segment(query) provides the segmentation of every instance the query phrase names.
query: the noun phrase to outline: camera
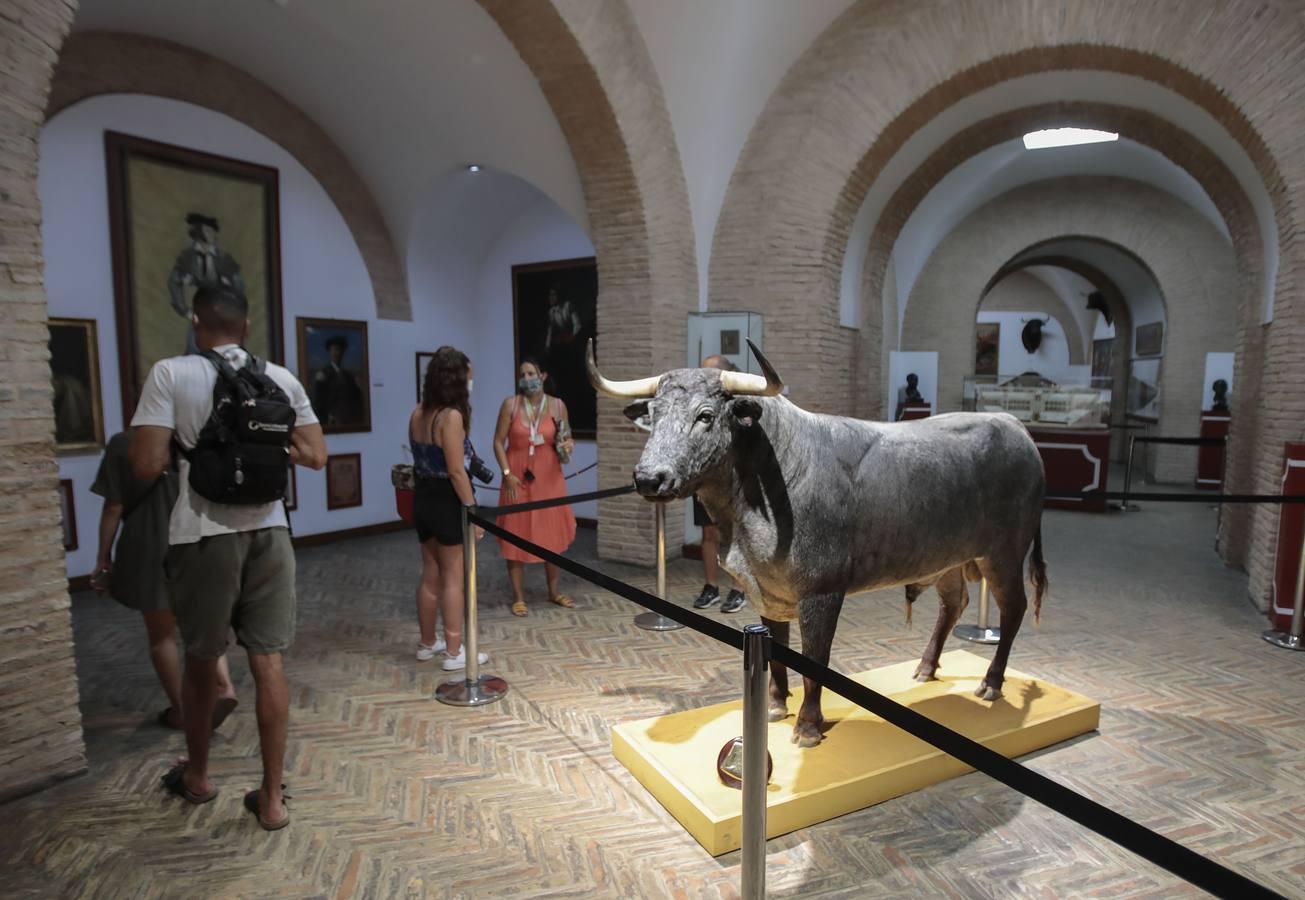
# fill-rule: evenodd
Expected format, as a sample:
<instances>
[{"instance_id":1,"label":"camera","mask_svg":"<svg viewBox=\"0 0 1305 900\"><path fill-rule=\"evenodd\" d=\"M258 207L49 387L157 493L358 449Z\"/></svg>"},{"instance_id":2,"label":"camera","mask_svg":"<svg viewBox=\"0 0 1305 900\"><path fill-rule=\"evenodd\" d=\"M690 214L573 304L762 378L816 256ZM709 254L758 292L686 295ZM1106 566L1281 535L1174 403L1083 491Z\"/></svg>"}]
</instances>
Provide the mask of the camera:
<instances>
[{"instance_id":1,"label":"camera","mask_svg":"<svg viewBox=\"0 0 1305 900\"><path fill-rule=\"evenodd\" d=\"M493 474L482 458L473 454L468 464L467 469L470 475L488 485L493 480Z\"/></svg>"}]
</instances>

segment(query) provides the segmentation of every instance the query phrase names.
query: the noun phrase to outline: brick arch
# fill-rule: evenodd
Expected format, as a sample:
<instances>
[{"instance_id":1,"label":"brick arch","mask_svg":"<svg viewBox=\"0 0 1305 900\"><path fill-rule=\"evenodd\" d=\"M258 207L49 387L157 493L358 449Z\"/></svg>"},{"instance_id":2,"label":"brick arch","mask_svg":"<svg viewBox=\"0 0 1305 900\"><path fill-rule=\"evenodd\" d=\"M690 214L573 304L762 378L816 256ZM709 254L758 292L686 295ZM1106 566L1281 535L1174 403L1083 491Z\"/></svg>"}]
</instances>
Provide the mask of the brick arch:
<instances>
[{"instance_id":1,"label":"brick arch","mask_svg":"<svg viewBox=\"0 0 1305 900\"><path fill-rule=\"evenodd\" d=\"M130 93L153 95L186 102L222 113L254 129L292 154L321 185L340 212L357 245L372 282L378 317L390 319L411 320L411 303L403 263L374 198L343 152L314 121L287 99L245 71L193 48L153 37L115 32L84 32L71 35L61 51L45 113L47 119L82 100L107 94Z\"/></svg>"},{"instance_id":2,"label":"brick arch","mask_svg":"<svg viewBox=\"0 0 1305 900\"><path fill-rule=\"evenodd\" d=\"M1292 238L1302 232L1299 208L1305 200L1305 154L1298 117L1284 114L1284 99L1305 93L1305 69L1296 64L1305 41L1305 19L1287 5L1251 0L1194 0L1180 4L1142 4L1119 0L1053 5L1034 0L860 0L831 25L788 72L755 125L734 171L713 239L709 306L758 310L767 316L768 349L801 403L826 411L853 412L869 381L865 364L879 349L866 332L840 326L838 304L843 256L857 211L882 167L930 120L976 92L1011 79L1044 72L1090 70L1127 74L1164 86L1206 110L1246 152L1272 200L1282 249L1274 287L1276 324L1268 330L1240 323L1237 383L1251 395L1279 398L1239 417L1231 435L1228 478L1235 489L1274 491L1282 441L1301 437L1300 417L1289 407L1295 384L1303 375L1291 337L1305 317L1299 284L1305 273L1305 248ZM1273 557L1277 521L1271 509L1256 507L1249 533L1240 514L1223 517L1221 541L1232 562L1247 562L1254 596L1263 604ZM832 384L829 369L842 373Z\"/></svg>"},{"instance_id":3,"label":"brick arch","mask_svg":"<svg viewBox=\"0 0 1305 900\"><path fill-rule=\"evenodd\" d=\"M522 3L515 0L477 0L506 34L537 79L566 137L581 178L599 273L598 325L602 366L613 377L635 377L683 365L687 336L687 313L697 309L696 255L686 182L660 81L631 12L625 3L593 3L589 0L552 0L542 3ZM599 553L605 557L651 562L653 541L648 507L640 500L628 497L599 501ZM599 397L599 482L603 487L626 484L644 443L643 434L629 427L618 402ZM683 528L680 503L667 507L667 530L674 535Z\"/></svg>"},{"instance_id":4,"label":"brick arch","mask_svg":"<svg viewBox=\"0 0 1305 900\"><path fill-rule=\"evenodd\" d=\"M980 301L979 311L984 311L985 305L999 302L992 299L992 291L1007 280L1017 280L1022 283L1026 277L1030 287L1037 291L1038 297L1023 296L999 306L991 306L991 311L1014 312L1044 312L1057 320L1064 331L1067 345L1069 365L1083 365L1091 350L1085 350L1085 337L1077 321L1063 299L1049 286L1031 274L1023 273L1024 266L1006 272L999 278L994 278L985 289Z\"/></svg>"},{"instance_id":5,"label":"brick arch","mask_svg":"<svg viewBox=\"0 0 1305 900\"><path fill-rule=\"evenodd\" d=\"M1231 348L1237 309L1226 299L1235 289L1237 276L1230 246L1215 228L1169 194L1139 182L1105 177L1070 177L1021 186L988 202L962 221L934 250L910 293L902 329L902 349L939 351L938 408L943 411L960 409L962 377L973 370L974 322L979 300L993 273L1030 248L1059 238L1081 238L1113 245L1140 260L1152 275L1164 299L1166 314L1165 353L1161 363L1162 412L1158 430L1167 434L1188 434L1197 422L1202 401L1205 352ZM1164 481L1186 481L1196 470L1192 448L1165 448L1171 452L1156 454L1156 475Z\"/></svg>"}]
</instances>

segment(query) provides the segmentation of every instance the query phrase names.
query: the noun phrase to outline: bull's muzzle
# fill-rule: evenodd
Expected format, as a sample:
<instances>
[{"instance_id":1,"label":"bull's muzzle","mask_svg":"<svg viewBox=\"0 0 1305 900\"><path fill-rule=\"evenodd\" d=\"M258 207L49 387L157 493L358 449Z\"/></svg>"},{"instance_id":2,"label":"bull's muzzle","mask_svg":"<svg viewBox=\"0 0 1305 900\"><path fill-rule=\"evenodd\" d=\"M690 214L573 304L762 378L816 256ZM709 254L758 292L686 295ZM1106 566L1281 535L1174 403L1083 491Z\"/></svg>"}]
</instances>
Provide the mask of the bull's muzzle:
<instances>
[{"instance_id":1,"label":"bull's muzzle","mask_svg":"<svg viewBox=\"0 0 1305 900\"><path fill-rule=\"evenodd\" d=\"M641 465L634 470L634 480L637 491L642 496L651 500L669 500L678 498L678 481L670 468L665 466L645 467Z\"/></svg>"}]
</instances>

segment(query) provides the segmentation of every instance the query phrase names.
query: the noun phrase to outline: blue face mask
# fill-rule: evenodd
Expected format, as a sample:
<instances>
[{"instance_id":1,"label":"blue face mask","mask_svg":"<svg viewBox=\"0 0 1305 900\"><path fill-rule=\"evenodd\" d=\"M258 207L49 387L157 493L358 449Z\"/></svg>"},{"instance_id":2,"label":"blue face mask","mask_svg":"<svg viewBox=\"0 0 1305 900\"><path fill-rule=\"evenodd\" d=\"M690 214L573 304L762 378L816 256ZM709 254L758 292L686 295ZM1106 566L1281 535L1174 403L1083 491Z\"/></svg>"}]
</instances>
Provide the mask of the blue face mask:
<instances>
[{"instance_id":1,"label":"blue face mask","mask_svg":"<svg viewBox=\"0 0 1305 900\"><path fill-rule=\"evenodd\" d=\"M542 386L542 380L538 377L523 377L519 379L518 384L519 390L527 394L533 395L541 390Z\"/></svg>"}]
</instances>

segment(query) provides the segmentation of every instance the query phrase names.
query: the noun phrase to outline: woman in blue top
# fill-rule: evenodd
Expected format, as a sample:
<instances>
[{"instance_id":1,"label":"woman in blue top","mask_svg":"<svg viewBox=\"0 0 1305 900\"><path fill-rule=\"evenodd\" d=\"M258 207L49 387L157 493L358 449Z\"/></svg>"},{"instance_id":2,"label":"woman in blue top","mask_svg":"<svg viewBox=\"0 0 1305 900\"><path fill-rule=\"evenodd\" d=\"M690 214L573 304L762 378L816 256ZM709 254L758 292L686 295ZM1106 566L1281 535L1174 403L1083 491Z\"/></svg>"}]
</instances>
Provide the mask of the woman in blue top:
<instances>
[{"instance_id":1,"label":"woman in blue top","mask_svg":"<svg viewBox=\"0 0 1305 900\"><path fill-rule=\"evenodd\" d=\"M453 671L465 668L465 650L461 644L464 613L461 506L474 504L474 495L466 467L471 450L467 435L471 414L469 395L472 385L472 369L465 353L446 345L437 350L425 373L422 403L414 409L409 421L409 438L413 453L416 485L414 507L415 522L422 553L422 572L416 593L420 635L417 659L425 661L444 651L443 670ZM436 638L436 622L442 612L444 639ZM488 661L486 654L479 653L481 663ZM477 527L478 538L484 533Z\"/></svg>"}]
</instances>

